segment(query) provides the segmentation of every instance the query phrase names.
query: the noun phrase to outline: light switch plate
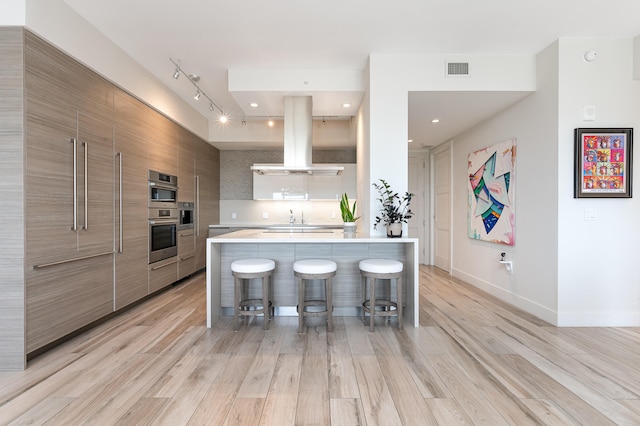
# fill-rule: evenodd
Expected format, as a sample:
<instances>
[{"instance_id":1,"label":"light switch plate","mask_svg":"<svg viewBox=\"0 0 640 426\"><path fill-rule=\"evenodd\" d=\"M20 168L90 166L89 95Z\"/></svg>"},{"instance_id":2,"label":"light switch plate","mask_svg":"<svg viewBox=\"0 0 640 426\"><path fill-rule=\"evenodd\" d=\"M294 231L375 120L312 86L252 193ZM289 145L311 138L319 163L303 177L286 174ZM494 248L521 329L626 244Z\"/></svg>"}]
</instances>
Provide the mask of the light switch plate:
<instances>
[{"instance_id":1,"label":"light switch plate","mask_svg":"<svg viewBox=\"0 0 640 426\"><path fill-rule=\"evenodd\" d=\"M262 215L262 219L268 219L269 217L269 216L268 212L263 212Z\"/></svg>"},{"instance_id":2,"label":"light switch plate","mask_svg":"<svg viewBox=\"0 0 640 426\"><path fill-rule=\"evenodd\" d=\"M588 106L583 106L582 111L582 120L585 121L594 121L596 118L596 107L592 105L586 105Z\"/></svg>"}]
</instances>

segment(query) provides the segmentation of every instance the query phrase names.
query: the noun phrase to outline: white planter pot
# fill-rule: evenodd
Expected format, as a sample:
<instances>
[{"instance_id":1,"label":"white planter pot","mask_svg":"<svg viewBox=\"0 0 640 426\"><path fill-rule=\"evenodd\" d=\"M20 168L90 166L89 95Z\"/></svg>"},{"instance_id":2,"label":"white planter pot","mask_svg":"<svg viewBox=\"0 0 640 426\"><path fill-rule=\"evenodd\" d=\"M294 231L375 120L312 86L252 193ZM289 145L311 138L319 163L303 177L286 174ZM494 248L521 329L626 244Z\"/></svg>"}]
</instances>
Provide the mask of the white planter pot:
<instances>
[{"instance_id":1,"label":"white planter pot","mask_svg":"<svg viewBox=\"0 0 640 426\"><path fill-rule=\"evenodd\" d=\"M402 222L395 222L390 224L386 224L387 236L387 237L391 238L395 238L403 236L402 235Z\"/></svg>"},{"instance_id":2,"label":"white planter pot","mask_svg":"<svg viewBox=\"0 0 640 426\"><path fill-rule=\"evenodd\" d=\"M356 222L344 222L343 225L343 229L345 234L350 233L356 233L357 226Z\"/></svg>"}]
</instances>

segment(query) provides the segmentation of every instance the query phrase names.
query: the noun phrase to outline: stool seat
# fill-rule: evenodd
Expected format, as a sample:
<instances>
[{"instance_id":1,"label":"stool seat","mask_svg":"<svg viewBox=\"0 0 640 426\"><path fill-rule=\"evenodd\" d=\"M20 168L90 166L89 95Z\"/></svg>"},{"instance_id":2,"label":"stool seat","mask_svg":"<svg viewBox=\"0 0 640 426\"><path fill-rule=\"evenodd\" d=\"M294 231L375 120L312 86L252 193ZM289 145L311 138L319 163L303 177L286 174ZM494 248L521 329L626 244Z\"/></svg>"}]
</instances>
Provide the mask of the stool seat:
<instances>
[{"instance_id":1,"label":"stool seat","mask_svg":"<svg viewBox=\"0 0 640 426\"><path fill-rule=\"evenodd\" d=\"M359 262L359 270L372 273L397 273L403 271L403 263L399 261L395 260L387 259L366 259Z\"/></svg>"},{"instance_id":2,"label":"stool seat","mask_svg":"<svg viewBox=\"0 0 640 426\"><path fill-rule=\"evenodd\" d=\"M255 259L244 259L233 261L231 264L231 268L232 272L247 273L258 273L270 271L275 269L275 261L270 259L265 259L257 258Z\"/></svg>"},{"instance_id":3,"label":"stool seat","mask_svg":"<svg viewBox=\"0 0 640 426\"><path fill-rule=\"evenodd\" d=\"M336 262L330 260L320 259L308 259L294 262L294 272L305 274L325 274L337 271L337 266Z\"/></svg>"}]
</instances>

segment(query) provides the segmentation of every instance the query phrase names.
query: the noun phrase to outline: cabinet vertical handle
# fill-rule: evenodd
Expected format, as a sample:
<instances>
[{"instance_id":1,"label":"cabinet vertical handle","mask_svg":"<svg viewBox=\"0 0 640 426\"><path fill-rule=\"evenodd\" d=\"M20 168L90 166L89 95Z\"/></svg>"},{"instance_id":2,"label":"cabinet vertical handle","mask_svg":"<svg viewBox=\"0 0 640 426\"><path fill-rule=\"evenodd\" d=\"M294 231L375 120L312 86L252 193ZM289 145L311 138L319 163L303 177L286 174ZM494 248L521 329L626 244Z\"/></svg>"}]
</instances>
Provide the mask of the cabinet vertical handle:
<instances>
[{"instance_id":1,"label":"cabinet vertical handle","mask_svg":"<svg viewBox=\"0 0 640 426\"><path fill-rule=\"evenodd\" d=\"M195 175L196 193L196 236L200 236L200 186L200 182L199 175Z\"/></svg>"},{"instance_id":2,"label":"cabinet vertical handle","mask_svg":"<svg viewBox=\"0 0 640 426\"><path fill-rule=\"evenodd\" d=\"M84 153L84 224L83 229L88 230L88 143L83 141Z\"/></svg>"},{"instance_id":3,"label":"cabinet vertical handle","mask_svg":"<svg viewBox=\"0 0 640 426\"><path fill-rule=\"evenodd\" d=\"M73 225L71 229L74 231L77 231L77 139L73 137L70 141L73 145Z\"/></svg>"},{"instance_id":4,"label":"cabinet vertical handle","mask_svg":"<svg viewBox=\"0 0 640 426\"><path fill-rule=\"evenodd\" d=\"M123 186L122 175L123 177L122 165L123 163L122 152L118 152L117 154L119 161L119 253L123 253Z\"/></svg>"}]
</instances>

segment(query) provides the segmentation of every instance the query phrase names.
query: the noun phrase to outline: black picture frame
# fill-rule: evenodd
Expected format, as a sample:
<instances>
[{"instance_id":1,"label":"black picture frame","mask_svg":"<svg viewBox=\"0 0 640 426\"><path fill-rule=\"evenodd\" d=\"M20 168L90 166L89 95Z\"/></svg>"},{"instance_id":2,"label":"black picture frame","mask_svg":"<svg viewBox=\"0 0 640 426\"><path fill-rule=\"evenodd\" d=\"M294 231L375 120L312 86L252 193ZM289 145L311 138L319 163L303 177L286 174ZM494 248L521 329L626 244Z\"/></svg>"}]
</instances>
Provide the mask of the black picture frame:
<instances>
[{"instance_id":1,"label":"black picture frame","mask_svg":"<svg viewBox=\"0 0 640 426\"><path fill-rule=\"evenodd\" d=\"M575 158L574 171L574 198L632 198L633 128L575 128L574 133L574 145Z\"/></svg>"}]
</instances>

